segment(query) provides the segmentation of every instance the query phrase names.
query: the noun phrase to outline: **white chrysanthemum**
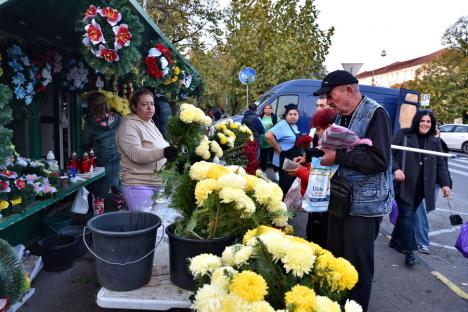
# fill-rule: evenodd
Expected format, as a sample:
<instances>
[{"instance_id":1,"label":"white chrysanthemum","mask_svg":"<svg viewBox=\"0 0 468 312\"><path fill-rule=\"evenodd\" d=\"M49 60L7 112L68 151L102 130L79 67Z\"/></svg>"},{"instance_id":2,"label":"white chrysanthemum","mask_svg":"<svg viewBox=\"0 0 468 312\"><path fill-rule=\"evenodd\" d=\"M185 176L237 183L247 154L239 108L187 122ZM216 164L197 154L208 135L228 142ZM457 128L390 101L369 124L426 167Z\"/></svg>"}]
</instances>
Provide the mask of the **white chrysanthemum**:
<instances>
[{"instance_id":1,"label":"white chrysanthemum","mask_svg":"<svg viewBox=\"0 0 468 312\"><path fill-rule=\"evenodd\" d=\"M286 215L283 215L275 217L272 221L273 224L280 227L284 227L284 226L288 225L288 217Z\"/></svg>"},{"instance_id":2,"label":"white chrysanthemum","mask_svg":"<svg viewBox=\"0 0 468 312\"><path fill-rule=\"evenodd\" d=\"M248 309L249 303L244 299L232 293L228 293L223 299L220 312L234 312L247 311Z\"/></svg>"},{"instance_id":3,"label":"white chrysanthemum","mask_svg":"<svg viewBox=\"0 0 468 312\"><path fill-rule=\"evenodd\" d=\"M313 248L306 243L295 242L293 243L287 244L287 247L285 255L281 259L286 272L292 271L293 275L301 278L304 274L308 274L312 269L316 259Z\"/></svg>"},{"instance_id":4,"label":"white chrysanthemum","mask_svg":"<svg viewBox=\"0 0 468 312\"><path fill-rule=\"evenodd\" d=\"M256 206L253 200L248 196L244 194L243 196L239 197L236 201L236 207L240 209L244 210L244 215L243 213L242 217L248 217L253 214L256 210Z\"/></svg>"},{"instance_id":5,"label":"white chrysanthemum","mask_svg":"<svg viewBox=\"0 0 468 312\"><path fill-rule=\"evenodd\" d=\"M214 165L213 163L204 161L199 161L201 162L197 162L192 165L189 172L191 179L198 181L202 180L207 178L207 173L210 168Z\"/></svg>"},{"instance_id":6,"label":"white chrysanthemum","mask_svg":"<svg viewBox=\"0 0 468 312\"><path fill-rule=\"evenodd\" d=\"M196 155L200 156L201 157L206 160L208 160L211 156L210 152L209 151L209 147L210 147L208 138L205 136L204 135L200 143L196 148L195 151Z\"/></svg>"},{"instance_id":7,"label":"white chrysanthemum","mask_svg":"<svg viewBox=\"0 0 468 312\"><path fill-rule=\"evenodd\" d=\"M194 310L200 312L217 312L221 311L222 302L227 293L221 288L216 287L208 284L206 284L200 288L195 295L194 301L191 307Z\"/></svg>"},{"instance_id":8,"label":"white chrysanthemum","mask_svg":"<svg viewBox=\"0 0 468 312\"><path fill-rule=\"evenodd\" d=\"M284 234L277 232L269 232L264 234L263 234L258 237L263 243L267 248L268 252L273 256L273 260L275 261L279 260L284 257L287 251L288 247L291 242L284 238Z\"/></svg>"},{"instance_id":9,"label":"white chrysanthemum","mask_svg":"<svg viewBox=\"0 0 468 312\"><path fill-rule=\"evenodd\" d=\"M208 116L204 116L203 121L202 119L202 124L207 127L209 127L212 123L212 119Z\"/></svg>"},{"instance_id":10,"label":"white chrysanthemum","mask_svg":"<svg viewBox=\"0 0 468 312\"><path fill-rule=\"evenodd\" d=\"M229 246L225 248L221 256L222 262L225 266L233 266L235 265L234 258L236 249L239 248L240 244L234 244L236 245Z\"/></svg>"},{"instance_id":11,"label":"white chrysanthemum","mask_svg":"<svg viewBox=\"0 0 468 312\"><path fill-rule=\"evenodd\" d=\"M227 290L232 276L238 272L235 269L230 266L225 266L214 270L211 275L211 285L220 288Z\"/></svg>"},{"instance_id":12,"label":"white chrysanthemum","mask_svg":"<svg viewBox=\"0 0 468 312\"><path fill-rule=\"evenodd\" d=\"M253 302L248 305L246 312L275 312L275 309L267 302L263 300L261 301Z\"/></svg>"},{"instance_id":13,"label":"white chrysanthemum","mask_svg":"<svg viewBox=\"0 0 468 312\"><path fill-rule=\"evenodd\" d=\"M202 254L190 259L190 263L189 268L192 274L196 277L205 275L213 270L222 266L221 258L212 254Z\"/></svg>"},{"instance_id":14,"label":"white chrysanthemum","mask_svg":"<svg viewBox=\"0 0 468 312\"><path fill-rule=\"evenodd\" d=\"M210 141L211 152L212 151L219 158L223 156L223 151L218 142L214 141Z\"/></svg>"},{"instance_id":15,"label":"white chrysanthemum","mask_svg":"<svg viewBox=\"0 0 468 312\"><path fill-rule=\"evenodd\" d=\"M239 198L246 195L245 194L243 190L238 188L226 187L222 189L221 189L219 193L219 197L220 197L222 203L226 203L237 202L238 198Z\"/></svg>"},{"instance_id":16,"label":"white chrysanthemum","mask_svg":"<svg viewBox=\"0 0 468 312\"><path fill-rule=\"evenodd\" d=\"M323 296L316 296L315 299L315 312L341 312L341 310L340 305L336 302L333 301L327 297Z\"/></svg>"},{"instance_id":17,"label":"white chrysanthemum","mask_svg":"<svg viewBox=\"0 0 468 312\"><path fill-rule=\"evenodd\" d=\"M234 260L235 264L238 266L240 266L247 262L251 257L253 253L253 247L251 246L242 246L236 253L235 251Z\"/></svg>"},{"instance_id":18,"label":"white chrysanthemum","mask_svg":"<svg viewBox=\"0 0 468 312\"><path fill-rule=\"evenodd\" d=\"M218 178L218 184L219 184L221 188L228 187L241 189L245 189L246 183L243 177L233 173L229 173Z\"/></svg>"},{"instance_id":19,"label":"white chrysanthemum","mask_svg":"<svg viewBox=\"0 0 468 312\"><path fill-rule=\"evenodd\" d=\"M279 212L283 213L287 212L287 208L286 204L282 201L271 201L267 206L267 208L269 211L274 213Z\"/></svg>"},{"instance_id":20,"label":"white chrysanthemum","mask_svg":"<svg viewBox=\"0 0 468 312\"><path fill-rule=\"evenodd\" d=\"M354 300L350 300L348 299L345 304L344 306L345 312L361 312L363 311L361 306L355 301Z\"/></svg>"},{"instance_id":21,"label":"white chrysanthemum","mask_svg":"<svg viewBox=\"0 0 468 312\"><path fill-rule=\"evenodd\" d=\"M244 168L240 166L234 165L230 165L226 167L228 168L233 172L237 174L242 176L247 175L247 174Z\"/></svg>"},{"instance_id":22,"label":"white chrysanthemum","mask_svg":"<svg viewBox=\"0 0 468 312\"><path fill-rule=\"evenodd\" d=\"M180 106L180 111L183 111L187 109L190 109L193 105L186 103L182 103Z\"/></svg>"}]
</instances>

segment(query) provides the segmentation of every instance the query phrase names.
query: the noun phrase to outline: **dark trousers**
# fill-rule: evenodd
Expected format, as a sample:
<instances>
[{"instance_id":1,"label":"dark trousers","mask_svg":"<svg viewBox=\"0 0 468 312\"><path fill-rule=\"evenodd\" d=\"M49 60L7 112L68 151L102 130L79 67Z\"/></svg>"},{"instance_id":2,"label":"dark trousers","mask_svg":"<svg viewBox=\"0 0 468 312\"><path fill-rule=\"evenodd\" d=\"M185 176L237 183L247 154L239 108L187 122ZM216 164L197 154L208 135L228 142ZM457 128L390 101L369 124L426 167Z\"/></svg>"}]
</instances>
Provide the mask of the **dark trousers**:
<instances>
[{"instance_id":1,"label":"dark trousers","mask_svg":"<svg viewBox=\"0 0 468 312\"><path fill-rule=\"evenodd\" d=\"M395 199L397 203L398 209L399 214L394 228L392 234L392 239L393 243L397 245L401 250L408 251L412 251L417 249L417 244L415 236L414 226L415 222L415 213L417 208L420 204L422 200L421 196L416 196L414 203L409 204L402 200L396 195Z\"/></svg>"},{"instance_id":2,"label":"dark trousers","mask_svg":"<svg viewBox=\"0 0 468 312\"><path fill-rule=\"evenodd\" d=\"M313 213L308 213L308 219L306 229L307 240L317 244L323 248L327 248L328 223L328 216L329 216L328 212L317 212Z\"/></svg>"},{"instance_id":3,"label":"dark trousers","mask_svg":"<svg viewBox=\"0 0 468 312\"><path fill-rule=\"evenodd\" d=\"M368 217L348 216L344 218L329 215L329 223L327 245L329 249L335 257L342 257L348 260L356 269L359 275L359 279L357 283L350 293L349 299L354 300L362 306L363 311L367 311L370 297L374 272L374 242L377 237L382 217Z\"/></svg>"},{"instance_id":4,"label":"dark trousers","mask_svg":"<svg viewBox=\"0 0 468 312\"><path fill-rule=\"evenodd\" d=\"M266 171L267 169L268 161L272 161L274 153L274 149L272 148L261 148L260 151L260 155L261 169L262 171ZM278 170L278 168L276 166L272 165L274 171L277 172Z\"/></svg>"}]
</instances>

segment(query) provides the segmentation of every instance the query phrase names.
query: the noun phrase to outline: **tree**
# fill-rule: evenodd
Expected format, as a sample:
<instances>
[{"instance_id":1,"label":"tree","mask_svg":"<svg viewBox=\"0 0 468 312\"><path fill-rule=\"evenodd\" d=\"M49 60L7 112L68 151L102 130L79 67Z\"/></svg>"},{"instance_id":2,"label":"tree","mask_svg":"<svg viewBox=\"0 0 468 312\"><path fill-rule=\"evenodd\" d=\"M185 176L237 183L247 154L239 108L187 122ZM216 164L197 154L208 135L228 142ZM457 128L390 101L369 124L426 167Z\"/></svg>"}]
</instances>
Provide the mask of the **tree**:
<instances>
[{"instance_id":1,"label":"tree","mask_svg":"<svg viewBox=\"0 0 468 312\"><path fill-rule=\"evenodd\" d=\"M147 0L146 3L146 11L168 38L173 43L179 48L182 49L208 39L214 43L219 42L222 34L220 27L220 23L223 17L223 14L219 7L218 1L214 0ZM140 0L140 3L146 2L144 0Z\"/></svg>"},{"instance_id":2,"label":"tree","mask_svg":"<svg viewBox=\"0 0 468 312\"><path fill-rule=\"evenodd\" d=\"M435 113L439 121L450 122L455 118L464 117L468 111L468 104L466 100L468 96L468 46L467 42L468 32L468 16L464 16L446 30L442 38L442 43L448 45L448 50L443 56L425 65L417 70L415 79L396 86L409 88L417 90L421 93L427 93L431 95L431 108Z\"/></svg>"},{"instance_id":3,"label":"tree","mask_svg":"<svg viewBox=\"0 0 468 312\"><path fill-rule=\"evenodd\" d=\"M294 0L233 0L227 13L225 22L227 30L226 43L221 50L230 60L227 66L227 74L230 78L227 85L228 92L238 99L232 103L246 103L244 96L245 92L243 87L237 79L239 71L246 66L254 68L257 73L257 80L250 88L249 101L275 85L288 80L302 78L318 78L322 73L324 60L331 43L331 37L334 31L333 27L325 31L320 30L316 21L318 14L312 0L306 0L303 5ZM240 104L241 107L232 107L234 112L246 104Z\"/></svg>"}]
</instances>

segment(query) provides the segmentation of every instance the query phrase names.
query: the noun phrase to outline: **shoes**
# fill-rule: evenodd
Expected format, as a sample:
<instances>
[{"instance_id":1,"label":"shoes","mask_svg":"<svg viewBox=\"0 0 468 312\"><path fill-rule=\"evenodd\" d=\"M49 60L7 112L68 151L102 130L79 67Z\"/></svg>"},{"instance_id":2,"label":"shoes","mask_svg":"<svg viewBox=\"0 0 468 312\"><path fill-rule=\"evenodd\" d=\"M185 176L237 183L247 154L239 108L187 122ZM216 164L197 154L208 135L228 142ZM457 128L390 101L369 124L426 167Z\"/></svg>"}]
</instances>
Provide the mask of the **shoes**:
<instances>
[{"instance_id":1,"label":"shoes","mask_svg":"<svg viewBox=\"0 0 468 312\"><path fill-rule=\"evenodd\" d=\"M404 252L401 248L398 243L393 240L390 240L388 247L389 245L389 247L394 249L399 252L402 253Z\"/></svg>"},{"instance_id":2,"label":"shoes","mask_svg":"<svg viewBox=\"0 0 468 312\"><path fill-rule=\"evenodd\" d=\"M430 250L429 250L428 246L423 245L419 245L418 248L419 252L426 254L430 254Z\"/></svg>"},{"instance_id":3,"label":"shoes","mask_svg":"<svg viewBox=\"0 0 468 312\"><path fill-rule=\"evenodd\" d=\"M411 266L415 264L415 257L413 251L406 251L405 254L405 264Z\"/></svg>"},{"instance_id":4,"label":"shoes","mask_svg":"<svg viewBox=\"0 0 468 312\"><path fill-rule=\"evenodd\" d=\"M275 181L278 182L279 180L279 173L277 172L275 172L274 177Z\"/></svg>"}]
</instances>

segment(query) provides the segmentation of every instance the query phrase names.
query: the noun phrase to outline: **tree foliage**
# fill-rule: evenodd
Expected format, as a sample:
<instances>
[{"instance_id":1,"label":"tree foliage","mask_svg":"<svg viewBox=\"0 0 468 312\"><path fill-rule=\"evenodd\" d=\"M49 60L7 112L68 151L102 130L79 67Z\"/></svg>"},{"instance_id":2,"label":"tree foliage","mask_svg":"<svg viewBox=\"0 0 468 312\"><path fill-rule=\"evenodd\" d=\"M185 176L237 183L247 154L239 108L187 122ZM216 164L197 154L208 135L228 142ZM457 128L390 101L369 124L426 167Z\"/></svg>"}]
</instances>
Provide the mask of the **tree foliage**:
<instances>
[{"instance_id":1,"label":"tree foliage","mask_svg":"<svg viewBox=\"0 0 468 312\"><path fill-rule=\"evenodd\" d=\"M448 50L443 56L425 65L417 70L415 79L396 86L409 88L417 90L421 93L426 93L431 94L430 107L435 113L439 121L452 122L454 118L464 117L468 112L468 103L466 99L468 96L468 45L467 41L468 33L468 16L464 16L446 30L442 38L442 43L448 45Z\"/></svg>"},{"instance_id":2,"label":"tree foliage","mask_svg":"<svg viewBox=\"0 0 468 312\"><path fill-rule=\"evenodd\" d=\"M322 74L322 64L329 49L334 28L323 31L319 29L317 22L317 12L312 0L306 0L302 5L293 0L233 0L227 14L225 23L227 28L226 43L223 47L223 51L229 58L229 62L226 62L226 73L230 79L227 86L227 91L237 99L243 98L240 103L245 103L245 90L237 78L240 70L247 66L254 68L257 73L257 80L250 88L249 101L275 85L288 80L302 78L316 78Z\"/></svg>"}]
</instances>

